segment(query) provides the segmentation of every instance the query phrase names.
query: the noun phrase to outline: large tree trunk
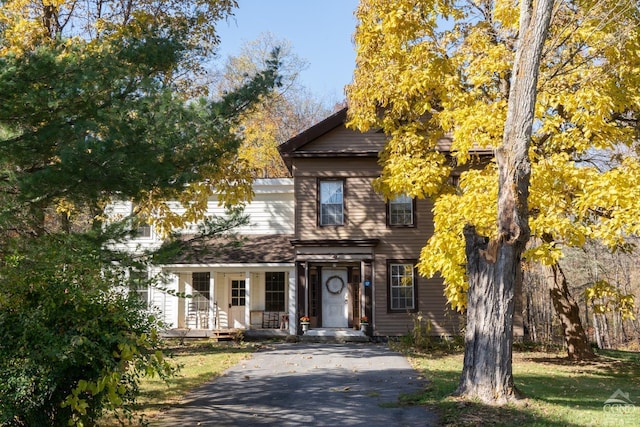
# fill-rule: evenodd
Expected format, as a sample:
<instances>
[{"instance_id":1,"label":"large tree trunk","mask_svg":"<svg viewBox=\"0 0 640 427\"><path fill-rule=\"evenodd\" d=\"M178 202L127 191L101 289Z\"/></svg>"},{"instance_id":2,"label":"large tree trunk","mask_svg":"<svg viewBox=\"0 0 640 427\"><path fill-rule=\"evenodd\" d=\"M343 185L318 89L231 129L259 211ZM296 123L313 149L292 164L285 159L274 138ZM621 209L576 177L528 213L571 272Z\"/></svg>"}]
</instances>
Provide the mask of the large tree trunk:
<instances>
[{"instance_id":1,"label":"large tree trunk","mask_svg":"<svg viewBox=\"0 0 640 427\"><path fill-rule=\"evenodd\" d=\"M531 167L528 152L531 137L537 91L538 73L542 49L548 30L554 0L521 0L519 37L511 79L511 85L502 146L495 152L499 173L498 211L497 215L498 237L488 243L470 227L465 228L467 267L469 286L467 309L467 324L463 370L457 391L458 395L488 403L501 404L517 398L512 375L512 342L513 338L514 292L521 256L530 234L528 223L528 198Z\"/></svg>"},{"instance_id":2,"label":"large tree trunk","mask_svg":"<svg viewBox=\"0 0 640 427\"><path fill-rule=\"evenodd\" d=\"M563 328L563 332L568 354L568 358L574 360L590 360L596 357L588 342L579 314L579 308L569 291L566 278L561 268L557 263L548 267L547 280L549 286L551 298L556 312Z\"/></svg>"},{"instance_id":3,"label":"large tree trunk","mask_svg":"<svg viewBox=\"0 0 640 427\"><path fill-rule=\"evenodd\" d=\"M513 383L512 368L513 319L514 311L515 281L517 270L521 267L516 245L505 244L500 246L495 253L495 261L490 252L496 249L487 248L487 239L477 235L473 226L465 226L465 233L467 260L467 273L470 286L468 291L467 318L465 337L465 352L462 376L456 394L477 399L484 402L502 404L520 397Z\"/></svg>"}]
</instances>

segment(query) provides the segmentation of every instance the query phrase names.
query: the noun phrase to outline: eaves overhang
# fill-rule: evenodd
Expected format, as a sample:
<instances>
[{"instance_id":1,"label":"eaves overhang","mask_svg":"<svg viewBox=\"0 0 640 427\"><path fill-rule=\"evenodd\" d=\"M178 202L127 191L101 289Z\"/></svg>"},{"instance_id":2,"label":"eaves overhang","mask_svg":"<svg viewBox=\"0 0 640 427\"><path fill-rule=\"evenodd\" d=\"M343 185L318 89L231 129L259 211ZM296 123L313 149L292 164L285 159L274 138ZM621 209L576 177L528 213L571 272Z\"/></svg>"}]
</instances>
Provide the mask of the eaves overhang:
<instances>
[{"instance_id":1,"label":"eaves overhang","mask_svg":"<svg viewBox=\"0 0 640 427\"><path fill-rule=\"evenodd\" d=\"M291 239L290 242L295 247L376 247L379 243L381 239Z\"/></svg>"}]
</instances>

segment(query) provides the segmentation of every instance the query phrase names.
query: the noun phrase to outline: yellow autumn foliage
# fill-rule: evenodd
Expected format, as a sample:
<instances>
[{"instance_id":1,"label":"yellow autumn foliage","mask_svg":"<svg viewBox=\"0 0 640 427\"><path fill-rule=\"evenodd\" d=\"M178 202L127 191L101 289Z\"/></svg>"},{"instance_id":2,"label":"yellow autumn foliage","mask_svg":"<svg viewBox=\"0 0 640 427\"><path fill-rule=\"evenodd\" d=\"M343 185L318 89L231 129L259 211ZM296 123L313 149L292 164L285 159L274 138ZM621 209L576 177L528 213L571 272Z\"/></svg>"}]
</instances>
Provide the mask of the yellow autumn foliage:
<instances>
[{"instance_id":1,"label":"yellow autumn foliage","mask_svg":"<svg viewBox=\"0 0 640 427\"><path fill-rule=\"evenodd\" d=\"M591 304L592 308L595 313L602 314L613 311L619 312L623 319L628 319L635 320L634 307L634 296L631 294L625 294L618 288L604 280L599 280L585 290L585 295L587 302Z\"/></svg>"},{"instance_id":2,"label":"yellow autumn foliage","mask_svg":"<svg viewBox=\"0 0 640 427\"><path fill-rule=\"evenodd\" d=\"M389 140L379 159L383 170L375 186L386 195L403 193L434 199L435 232L422 251L418 270L425 276L441 275L445 283L445 294L451 306L461 311L467 305L463 225L474 224L480 234L491 237L496 234L497 200L497 172L492 164L474 163L479 149L497 149L502 143L519 22L519 3L505 0L475 2L442 0L362 0L357 11L358 25L355 35L357 54L353 83L347 87L350 126L361 131L377 127L387 134ZM562 259L564 246L582 247L588 239L596 239L615 249L627 236L640 234L640 164L637 157L627 156L615 163L614 149L632 146L637 139L640 110L640 13L634 0L587 0L585 2L557 2L541 62L533 137L530 150L532 169L529 197L530 227L537 243L524 253L528 260L550 265ZM454 192L446 183L451 173L460 174L460 185ZM442 153L440 143L444 137L452 137L451 153Z\"/></svg>"}]
</instances>

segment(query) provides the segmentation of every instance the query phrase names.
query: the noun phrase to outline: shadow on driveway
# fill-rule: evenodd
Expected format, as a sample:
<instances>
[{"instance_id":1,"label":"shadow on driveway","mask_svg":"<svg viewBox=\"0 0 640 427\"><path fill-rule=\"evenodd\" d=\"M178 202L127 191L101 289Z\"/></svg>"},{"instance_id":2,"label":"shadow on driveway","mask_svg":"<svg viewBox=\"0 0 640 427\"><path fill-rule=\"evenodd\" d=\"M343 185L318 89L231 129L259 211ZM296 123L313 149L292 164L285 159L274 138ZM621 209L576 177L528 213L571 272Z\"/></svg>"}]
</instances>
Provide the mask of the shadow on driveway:
<instances>
[{"instance_id":1,"label":"shadow on driveway","mask_svg":"<svg viewBox=\"0 0 640 427\"><path fill-rule=\"evenodd\" d=\"M170 410L153 424L160 426L325 426L437 426L437 416L422 406L400 406L397 401L402 393L413 393L424 389L427 381L414 371L404 357L380 344L333 344L290 343L271 345L230 369L225 374L188 395L183 404Z\"/></svg>"}]
</instances>

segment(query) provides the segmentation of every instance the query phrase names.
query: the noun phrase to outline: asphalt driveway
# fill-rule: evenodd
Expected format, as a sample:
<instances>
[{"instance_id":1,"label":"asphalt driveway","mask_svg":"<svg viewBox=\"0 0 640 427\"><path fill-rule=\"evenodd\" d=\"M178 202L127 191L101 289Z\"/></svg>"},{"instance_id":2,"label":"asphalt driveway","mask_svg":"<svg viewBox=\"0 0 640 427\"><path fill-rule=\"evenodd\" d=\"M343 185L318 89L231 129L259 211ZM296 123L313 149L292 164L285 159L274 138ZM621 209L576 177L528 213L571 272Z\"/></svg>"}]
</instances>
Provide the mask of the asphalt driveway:
<instances>
[{"instance_id":1,"label":"asphalt driveway","mask_svg":"<svg viewBox=\"0 0 640 427\"><path fill-rule=\"evenodd\" d=\"M399 406L398 399L402 393L411 393L424 389L427 380L414 371L403 356L388 349L387 345L366 343L350 344L287 343L270 345L227 371L224 375L209 383L187 396L183 404L170 410L153 424L159 426L330 426L432 426L437 424L437 417L422 406Z\"/></svg>"}]
</instances>

